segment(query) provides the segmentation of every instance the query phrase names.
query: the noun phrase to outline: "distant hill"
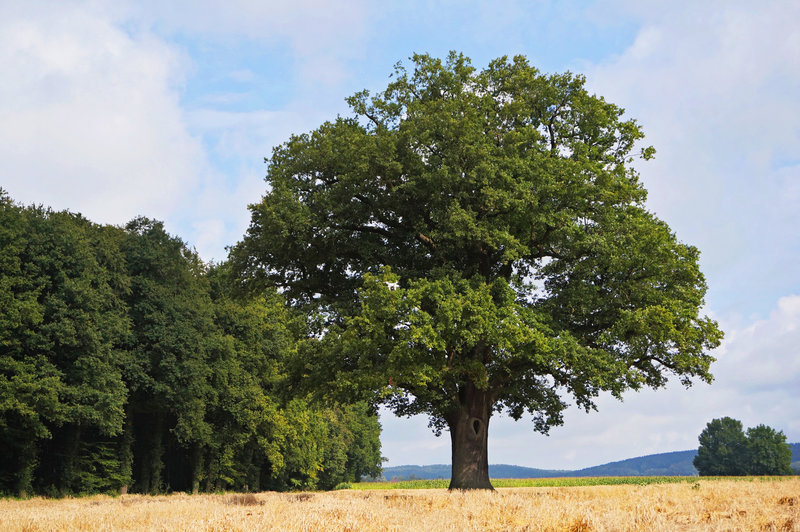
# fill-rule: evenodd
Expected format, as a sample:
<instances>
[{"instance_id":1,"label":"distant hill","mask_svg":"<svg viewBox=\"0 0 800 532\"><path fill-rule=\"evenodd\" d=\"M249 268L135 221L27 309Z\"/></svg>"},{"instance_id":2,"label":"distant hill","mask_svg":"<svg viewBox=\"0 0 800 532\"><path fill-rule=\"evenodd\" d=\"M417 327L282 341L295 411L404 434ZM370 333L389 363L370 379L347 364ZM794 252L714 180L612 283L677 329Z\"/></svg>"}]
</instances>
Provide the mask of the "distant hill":
<instances>
[{"instance_id":1,"label":"distant hill","mask_svg":"<svg viewBox=\"0 0 800 532\"><path fill-rule=\"evenodd\" d=\"M436 464L427 466L407 465L383 468L383 476L386 480L427 479L451 478L451 464ZM574 472L567 470L547 470L504 464L490 464L489 469L490 478L540 478L569 476Z\"/></svg>"},{"instance_id":2,"label":"distant hill","mask_svg":"<svg viewBox=\"0 0 800 532\"><path fill-rule=\"evenodd\" d=\"M697 471L692 462L697 453L697 449L650 455L618 461L575 471L569 476L686 476L697 475Z\"/></svg>"},{"instance_id":3,"label":"distant hill","mask_svg":"<svg viewBox=\"0 0 800 532\"><path fill-rule=\"evenodd\" d=\"M619 476L689 476L698 474L692 463L697 453L695 449L691 450L655 454L623 460L578 470L549 470L502 464L493 464L489 466L490 478L535 478L558 477ZM411 478L424 479L450 478L451 468L450 464L437 464L425 466L409 465L384 468L383 475L386 480ZM792 466L796 471L800 470L800 443L792 443Z\"/></svg>"}]
</instances>

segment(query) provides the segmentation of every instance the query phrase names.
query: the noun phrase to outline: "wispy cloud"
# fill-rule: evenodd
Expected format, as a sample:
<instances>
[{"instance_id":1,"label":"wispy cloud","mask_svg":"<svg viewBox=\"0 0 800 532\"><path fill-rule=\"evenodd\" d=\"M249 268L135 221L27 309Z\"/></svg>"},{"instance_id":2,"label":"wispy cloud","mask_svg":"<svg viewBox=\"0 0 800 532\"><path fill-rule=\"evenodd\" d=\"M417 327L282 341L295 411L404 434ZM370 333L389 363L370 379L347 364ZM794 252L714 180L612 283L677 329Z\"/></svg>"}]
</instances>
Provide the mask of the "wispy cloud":
<instances>
[{"instance_id":1,"label":"wispy cloud","mask_svg":"<svg viewBox=\"0 0 800 532\"><path fill-rule=\"evenodd\" d=\"M621 4L628 15L639 17L640 28L633 44L621 54L587 68L589 83L598 93L623 106L642 123L650 141L659 150L655 161L642 165L642 174L650 193L650 204L677 232L680 238L700 247L711 288L709 303L718 311L763 312L784 290L800 288L793 279L800 238L791 220L800 219L800 202L793 191L800 180L800 168L796 155L800 150L800 30L795 22L800 18L800 4L783 2L738 3L724 2L686 2L643 10L639 4Z\"/></svg>"},{"instance_id":2,"label":"wispy cloud","mask_svg":"<svg viewBox=\"0 0 800 532\"><path fill-rule=\"evenodd\" d=\"M100 222L121 223L140 213L165 218L182 206L205 168L201 142L187 133L177 91L187 59L174 48L148 35L130 35L101 14L65 3L37 11L32 7L16 14L7 8L0 17L0 71L4 72L0 88L0 157L3 161L3 182L15 199L77 210Z\"/></svg>"},{"instance_id":3,"label":"wispy cloud","mask_svg":"<svg viewBox=\"0 0 800 532\"><path fill-rule=\"evenodd\" d=\"M168 2L146 0L139 3L133 13L140 24L146 25L161 33L175 33L225 41L248 40L272 46L289 46L298 64L297 72L299 85L312 83L326 85L337 84L348 75L347 62L362 52L362 39L371 7L367 2L356 0L329 2L322 0L297 0L292 2L247 0L202 0L198 1L180 0Z\"/></svg>"}]
</instances>

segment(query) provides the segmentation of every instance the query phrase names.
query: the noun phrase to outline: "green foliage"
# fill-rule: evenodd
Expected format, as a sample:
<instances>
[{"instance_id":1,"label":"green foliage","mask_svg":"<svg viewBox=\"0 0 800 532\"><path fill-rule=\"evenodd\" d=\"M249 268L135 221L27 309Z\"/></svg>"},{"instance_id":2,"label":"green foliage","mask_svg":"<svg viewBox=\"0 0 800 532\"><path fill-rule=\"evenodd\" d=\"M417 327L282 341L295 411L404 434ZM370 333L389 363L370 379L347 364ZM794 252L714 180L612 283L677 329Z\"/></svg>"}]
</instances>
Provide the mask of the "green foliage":
<instances>
[{"instance_id":1,"label":"green foliage","mask_svg":"<svg viewBox=\"0 0 800 532\"><path fill-rule=\"evenodd\" d=\"M353 396L390 406L397 415L428 414L433 428L465 436L470 418L486 424L492 411L505 411L516 419L529 414L538 432L560 423L569 399L589 411L602 391L619 397L623 390L663 386L671 373L685 383L711 380L709 351L723 338L715 322L699 315L707 285L698 267L699 250L678 241L667 225L644 208L646 194L632 166L634 147L644 137L636 121L624 118L622 109L586 91L584 78L570 74L543 75L522 57L500 58L478 72L463 55L452 53L446 61L415 54L411 69L398 65L387 89L372 96L365 90L348 99L354 115L327 122L310 133L295 136L274 150L267 171L268 190L261 202L250 206L253 220L244 239L231 250L231 263L247 289L258 293L268 286L279 286L292 305L309 313L313 335L300 346L293 374L307 388L327 397ZM652 158L653 148L643 148L641 157Z\"/></svg>"},{"instance_id":2,"label":"green foliage","mask_svg":"<svg viewBox=\"0 0 800 532\"><path fill-rule=\"evenodd\" d=\"M700 445L694 464L701 476L714 475L791 475L791 449L784 434L765 425L749 428L745 434L740 421L727 417L710 421L699 437Z\"/></svg>"},{"instance_id":3,"label":"green foliage","mask_svg":"<svg viewBox=\"0 0 800 532\"><path fill-rule=\"evenodd\" d=\"M163 223L139 217L123 228L94 225L77 214L17 205L0 190L0 456L0 493L24 495L42 493L49 495L129 491L313 489L359 479L362 474L379 474L379 426L375 414L364 405L316 407L286 386L285 367L296 351L296 341L306 326L274 290L254 296L234 297L235 287L227 265L206 266L184 242L164 231Z\"/></svg>"},{"instance_id":4,"label":"green foliage","mask_svg":"<svg viewBox=\"0 0 800 532\"><path fill-rule=\"evenodd\" d=\"M746 474L746 454L747 440L740 421L727 417L715 419L708 423L706 427L699 436L700 447L693 463L701 476L716 475L741 475Z\"/></svg>"},{"instance_id":5,"label":"green foliage","mask_svg":"<svg viewBox=\"0 0 800 532\"><path fill-rule=\"evenodd\" d=\"M3 194L1 203L0 262L0 390L0 439L5 460L0 469L0 477L9 490L24 494L34 488L34 471L38 465L45 474L39 479L61 491L78 489L78 476L90 477L90 473L79 468L79 446L70 438L60 466L54 469L40 458L41 447L58 431L65 434L92 430L108 438L121 433L126 392L118 362L120 338L127 334L128 324L123 305L117 295L119 257L103 229L74 214L47 210L37 207L21 208Z\"/></svg>"},{"instance_id":6,"label":"green foliage","mask_svg":"<svg viewBox=\"0 0 800 532\"><path fill-rule=\"evenodd\" d=\"M330 489L343 482L357 482L364 476L376 476L380 474L381 455L379 442L380 426L376 417L365 403L340 406L326 410L328 433L325 438L325 449L323 466L318 487L322 489Z\"/></svg>"},{"instance_id":7,"label":"green foliage","mask_svg":"<svg viewBox=\"0 0 800 532\"><path fill-rule=\"evenodd\" d=\"M791 466L791 450L786 441L786 436L782 433L762 424L747 430L747 438L748 442L747 449L748 474L755 475L789 475L793 473Z\"/></svg>"}]
</instances>

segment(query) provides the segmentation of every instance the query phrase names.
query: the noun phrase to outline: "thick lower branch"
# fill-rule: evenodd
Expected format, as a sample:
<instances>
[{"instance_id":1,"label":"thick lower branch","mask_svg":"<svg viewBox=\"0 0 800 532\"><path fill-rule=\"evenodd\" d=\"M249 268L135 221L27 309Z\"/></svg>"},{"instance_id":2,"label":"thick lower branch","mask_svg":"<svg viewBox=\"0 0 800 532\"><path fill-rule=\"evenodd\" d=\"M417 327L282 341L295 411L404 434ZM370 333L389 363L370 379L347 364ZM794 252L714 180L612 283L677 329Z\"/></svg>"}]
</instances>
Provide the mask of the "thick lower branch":
<instances>
[{"instance_id":1,"label":"thick lower branch","mask_svg":"<svg viewBox=\"0 0 800 532\"><path fill-rule=\"evenodd\" d=\"M418 240L428 247L432 252L436 250L436 246L432 239L427 236L421 232L417 232L416 236Z\"/></svg>"}]
</instances>

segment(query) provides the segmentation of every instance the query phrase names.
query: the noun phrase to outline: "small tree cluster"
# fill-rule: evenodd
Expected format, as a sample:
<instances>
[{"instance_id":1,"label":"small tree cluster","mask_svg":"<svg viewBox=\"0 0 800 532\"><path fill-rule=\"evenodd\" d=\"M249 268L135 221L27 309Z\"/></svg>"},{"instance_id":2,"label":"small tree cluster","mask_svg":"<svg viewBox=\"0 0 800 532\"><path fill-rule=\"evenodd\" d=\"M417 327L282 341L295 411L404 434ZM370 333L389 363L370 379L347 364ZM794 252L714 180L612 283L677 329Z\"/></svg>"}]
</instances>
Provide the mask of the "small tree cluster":
<instances>
[{"instance_id":1,"label":"small tree cluster","mask_svg":"<svg viewBox=\"0 0 800 532\"><path fill-rule=\"evenodd\" d=\"M791 462L791 450L783 433L763 424L744 430L741 422L728 417L710 421L699 437L700 446L693 463L701 476L782 475L792 475Z\"/></svg>"}]
</instances>

